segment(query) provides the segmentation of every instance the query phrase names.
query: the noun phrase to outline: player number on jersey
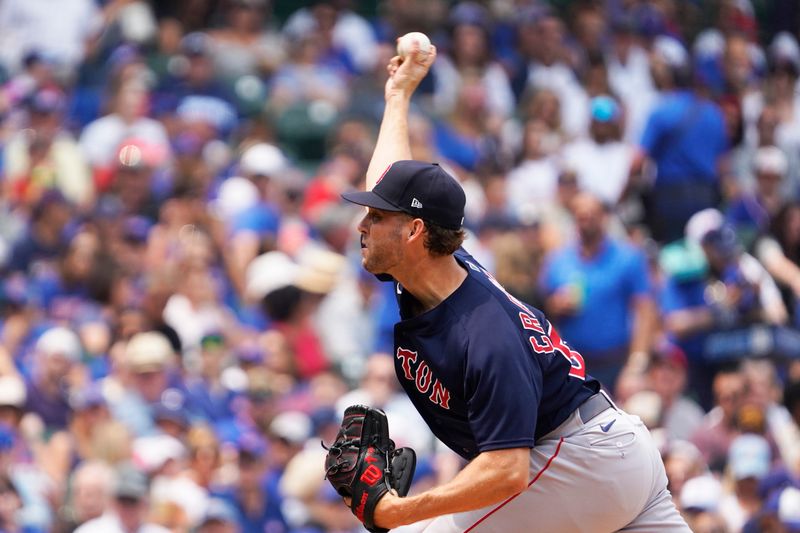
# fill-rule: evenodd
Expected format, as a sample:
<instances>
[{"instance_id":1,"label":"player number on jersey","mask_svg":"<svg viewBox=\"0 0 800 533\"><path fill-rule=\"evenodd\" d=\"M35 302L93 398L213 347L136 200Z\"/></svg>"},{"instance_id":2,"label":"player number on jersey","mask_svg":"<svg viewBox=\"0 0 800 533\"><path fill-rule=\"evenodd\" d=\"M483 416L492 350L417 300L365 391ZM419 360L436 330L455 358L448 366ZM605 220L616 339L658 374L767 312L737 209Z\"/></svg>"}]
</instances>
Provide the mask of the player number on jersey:
<instances>
[{"instance_id":1,"label":"player number on jersey","mask_svg":"<svg viewBox=\"0 0 800 533\"><path fill-rule=\"evenodd\" d=\"M537 333L530 336L529 341L535 353L542 355L550 355L556 350L570 362L570 368L569 375L581 379L585 379L586 370L583 357L576 351L570 348L561 338L557 331L548 323L548 330L547 333L541 323L533 316L527 313L520 312L519 317L524 329Z\"/></svg>"}]
</instances>

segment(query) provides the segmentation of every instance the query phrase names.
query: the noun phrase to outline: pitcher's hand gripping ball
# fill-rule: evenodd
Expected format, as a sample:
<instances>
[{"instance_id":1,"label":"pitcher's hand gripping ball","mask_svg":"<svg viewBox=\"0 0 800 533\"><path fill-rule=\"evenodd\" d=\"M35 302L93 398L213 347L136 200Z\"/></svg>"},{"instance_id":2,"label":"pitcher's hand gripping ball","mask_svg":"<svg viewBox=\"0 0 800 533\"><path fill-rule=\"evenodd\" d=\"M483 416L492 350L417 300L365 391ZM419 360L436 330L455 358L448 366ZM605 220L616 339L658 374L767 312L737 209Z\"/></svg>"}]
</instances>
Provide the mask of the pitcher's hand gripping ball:
<instances>
[{"instance_id":1,"label":"pitcher's hand gripping ball","mask_svg":"<svg viewBox=\"0 0 800 533\"><path fill-rule=\"evenodd\" d=\"M325 462L326 477L340 495L351 499L351 510L370 532L384 533L389 530L375 526L374 513L376 505L385 494L393 489L401 496L405 496L408 492L416 465L416 453L410 448L396 448L393 441L389 438L388 423L385 413L381 410L362 405L353 405L345 410L343 420L335 441L328 450Z\"/></svg>"},{"instance_id":2,"label":"pitcher's hand gripping ball","mask_svg":"<svg viewBox=\"0 0 800 533\"><path fill-rule=\"evenodd\" d=\"M419 46L420 52L428 54L431 46L431 41L424 33L418 32L410 32L397 39L397 52L400 57L404 59L413 49L413 43L417 42Z\"/></svg>"}]
</instances>

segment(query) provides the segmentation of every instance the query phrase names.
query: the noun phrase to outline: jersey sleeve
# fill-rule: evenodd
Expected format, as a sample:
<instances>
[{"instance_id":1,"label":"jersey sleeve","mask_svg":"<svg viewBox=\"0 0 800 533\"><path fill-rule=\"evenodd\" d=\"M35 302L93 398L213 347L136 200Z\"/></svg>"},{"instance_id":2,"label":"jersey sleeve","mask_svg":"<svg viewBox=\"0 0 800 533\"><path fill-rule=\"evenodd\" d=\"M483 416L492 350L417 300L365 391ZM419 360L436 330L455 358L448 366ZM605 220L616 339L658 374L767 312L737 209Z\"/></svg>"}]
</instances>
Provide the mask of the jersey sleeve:
<instances>
[{"instance_id":1,"label":"jersey sleeve","mask_svg":"<svg viewBox=\"0 0 800 533\"><path fill-rule=\"evenodd\" d=\"M490 450L520 447L533 447L538 408L542 393L542 370L535 360L532 351L525 343L515 324L504 315L498 323L493 323L489 335L471 335L468 343L464 389L468 412L469 423L478 448L481 452Z\"/></svg>"}]
</instances>

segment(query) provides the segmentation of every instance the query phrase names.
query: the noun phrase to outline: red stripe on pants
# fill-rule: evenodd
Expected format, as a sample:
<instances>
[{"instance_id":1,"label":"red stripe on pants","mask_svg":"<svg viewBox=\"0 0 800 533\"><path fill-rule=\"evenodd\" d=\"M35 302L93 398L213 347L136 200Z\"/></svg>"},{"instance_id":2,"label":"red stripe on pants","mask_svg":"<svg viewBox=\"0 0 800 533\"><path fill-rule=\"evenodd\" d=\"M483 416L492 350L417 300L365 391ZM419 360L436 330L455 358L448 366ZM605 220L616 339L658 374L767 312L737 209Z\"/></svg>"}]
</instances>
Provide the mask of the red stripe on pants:
<instances>
[{"instance_id":1,"label":"red stripe on pants","mask_svg":"<svg viewBox=\"0 0 800 533\"><path fill-rule=\"evenodd\" d=\"M493 514L502 508L522 493L521 492L511 496L495 508L482 517L465 531L464 533L468 533L477 527L481 523L487 519ZM537 481L548 468L552 462L558 455L563 441L563 436L559 441L559 442L553 455L548 460L544 466L536 475L528 485L528 489Z\"/></svg>"}]
</instances>

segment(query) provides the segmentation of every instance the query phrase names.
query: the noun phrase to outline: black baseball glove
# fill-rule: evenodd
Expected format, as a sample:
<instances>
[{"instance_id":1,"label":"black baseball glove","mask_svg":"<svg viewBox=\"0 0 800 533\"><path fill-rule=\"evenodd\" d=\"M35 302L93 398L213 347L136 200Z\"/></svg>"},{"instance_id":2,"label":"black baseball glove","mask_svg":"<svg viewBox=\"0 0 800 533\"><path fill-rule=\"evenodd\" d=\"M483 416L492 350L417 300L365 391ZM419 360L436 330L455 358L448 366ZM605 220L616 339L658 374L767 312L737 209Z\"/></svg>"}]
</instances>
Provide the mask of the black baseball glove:
<instances>
[{"instance_id":1,"label":"black baseball glove","mask_svg":"<svg viewBox=\"0 0 800 533\"><path fill-rule=\"evenodd\" d=\"M394 442L389 438L388 423L385 413L381 410L362 405L355 405L347 408L335 442L329 447L325 462L326 477L341 496L351 499L351 510L370 532L384 533L389 530L375 526L374 511L379 500L391 489L396 490L399 496L405 496L408 492L416 465L416 454L411 448L395 448Z\"/></svg>"}]
</instances>

